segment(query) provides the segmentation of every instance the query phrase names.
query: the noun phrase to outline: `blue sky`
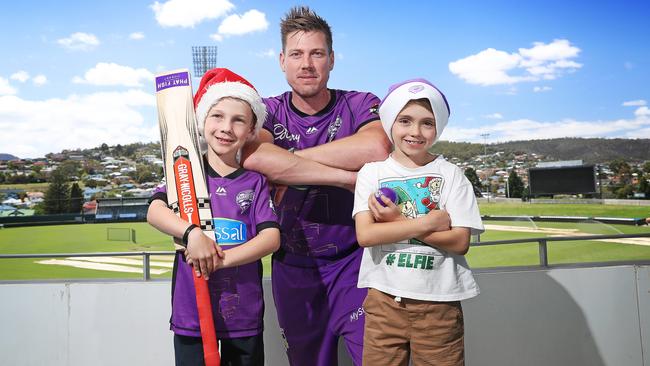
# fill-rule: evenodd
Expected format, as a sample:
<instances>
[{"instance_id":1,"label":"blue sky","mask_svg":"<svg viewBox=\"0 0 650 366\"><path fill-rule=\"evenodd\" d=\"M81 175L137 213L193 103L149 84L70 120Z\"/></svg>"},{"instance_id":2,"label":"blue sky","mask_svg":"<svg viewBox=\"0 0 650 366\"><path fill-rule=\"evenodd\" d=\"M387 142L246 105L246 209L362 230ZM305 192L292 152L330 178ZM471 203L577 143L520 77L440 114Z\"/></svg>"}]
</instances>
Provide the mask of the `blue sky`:
<instances>
[{"instance_id":1,"label":"blue sky","mask_svg":"<svg viewBox=\"0 0 650 366\"><path fill-rule=\"evenodd\" d=\"M333 29L336 60L329 87L370 91L383 98L389 85L408 78L427 77L447 95L453 113L442 140L483 142L486 133L488 142L572 136L579 137L650 138L650 59L649 1L475 1L425 1L391 2L330 0L304 2L328 20ZM0 151L31 159L59 150L159 140L152 76L161 71L192 67L191 45L218 46L218 67L228 67L250 80L262 95L276 95L288 89L277 60L280 49L279 20L294 3L281 1L198 0L144 1L22 1L2 4L0 42L4 54L0 59Z\"/></svg>"}]
</instances>

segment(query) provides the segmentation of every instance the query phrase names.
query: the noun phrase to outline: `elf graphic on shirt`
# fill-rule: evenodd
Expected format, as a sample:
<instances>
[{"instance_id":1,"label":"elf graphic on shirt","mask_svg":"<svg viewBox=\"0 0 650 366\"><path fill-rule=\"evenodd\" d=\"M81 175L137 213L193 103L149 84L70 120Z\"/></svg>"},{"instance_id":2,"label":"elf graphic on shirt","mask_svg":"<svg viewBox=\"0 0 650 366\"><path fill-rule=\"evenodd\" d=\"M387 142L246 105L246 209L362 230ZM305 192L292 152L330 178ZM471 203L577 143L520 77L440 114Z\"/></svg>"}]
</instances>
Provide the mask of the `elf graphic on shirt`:
<instances>
[{"instance_id":1,"label":"elf graphic on shirt","mask_svg":"<svg viewBox=\"0 0 650 366\"><path fill-rule=\"evenodd\" d=\"M421 203L429 210L427 211L434 210L441 208L439 206L441 194L441 190L443 181L442 177L434 177L428 176L424 178L424 183L420 182L416 183L416 188L424 188L428 189L428 196L421 199Z\"/></svg>"}]
</instances>

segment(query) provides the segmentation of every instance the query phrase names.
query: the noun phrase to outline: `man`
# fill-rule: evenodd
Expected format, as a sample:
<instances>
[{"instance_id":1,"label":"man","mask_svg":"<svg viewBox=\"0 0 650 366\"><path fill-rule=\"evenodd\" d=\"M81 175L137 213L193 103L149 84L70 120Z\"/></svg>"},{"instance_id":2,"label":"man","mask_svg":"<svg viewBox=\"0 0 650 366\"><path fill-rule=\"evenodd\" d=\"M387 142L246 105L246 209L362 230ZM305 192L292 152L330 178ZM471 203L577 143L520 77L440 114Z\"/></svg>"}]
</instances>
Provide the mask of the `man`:
<instances>
[{"instance_id":1,"label":"man","mask_svg":"<svg viewBox=\"0 0 650 366\"><path fill-rule=\"evenodd\" d=\"M290 186L279 193L278 212L282 233L282 247L273 257L273 292L280 326L286 339L287 353L291 365L331 366L337 364L338 337L342 336L355 365L361 365L364 317L363 304L367 291L356 287L362 251L356 242L354 224L351 216L356 173L366 162L382 160L387 157L390 145L376 113L379 99L372 94L328 89L327 82L335 61L330 26L307 7L296 7L289 11L281 23L282 45L280 65L292 90L279 96L265 99L269 113L258 140L247 148L244 167L264 173L273 182Z\"/></svg>"}]
</instances>

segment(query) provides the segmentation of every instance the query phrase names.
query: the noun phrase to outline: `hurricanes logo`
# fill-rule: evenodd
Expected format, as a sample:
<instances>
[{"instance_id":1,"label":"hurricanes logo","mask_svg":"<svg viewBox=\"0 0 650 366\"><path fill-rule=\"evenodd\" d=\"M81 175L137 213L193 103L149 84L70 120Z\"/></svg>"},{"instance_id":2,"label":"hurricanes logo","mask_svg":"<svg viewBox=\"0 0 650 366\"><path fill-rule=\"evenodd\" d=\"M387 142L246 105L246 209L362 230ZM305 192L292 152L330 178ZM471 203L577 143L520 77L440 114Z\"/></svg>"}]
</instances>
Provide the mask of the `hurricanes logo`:
<instances>
[{"instance_id":1,"label":"hurricanes logo","mask_svg":"<svg viewBox=\"0 0 650 366\"><path fill-rule=\"evenodd\" d=\"M242 214L251 206L254 196L254 191L252 190L245 190L238 193L235 198L236 202L239 206Z\"/></svg>"},{"instance_id":2,"label":"hurricanes logo","mask_svg":"<svg viewBox=\"0 0 650 366\"><path fill-rule=\"evenodd\" d=\"M342 123L341 117L339 116L338 115L334 122L331 123L328 128L328 142L332 141L336 135Z\"/></svg>"}]
</instances>

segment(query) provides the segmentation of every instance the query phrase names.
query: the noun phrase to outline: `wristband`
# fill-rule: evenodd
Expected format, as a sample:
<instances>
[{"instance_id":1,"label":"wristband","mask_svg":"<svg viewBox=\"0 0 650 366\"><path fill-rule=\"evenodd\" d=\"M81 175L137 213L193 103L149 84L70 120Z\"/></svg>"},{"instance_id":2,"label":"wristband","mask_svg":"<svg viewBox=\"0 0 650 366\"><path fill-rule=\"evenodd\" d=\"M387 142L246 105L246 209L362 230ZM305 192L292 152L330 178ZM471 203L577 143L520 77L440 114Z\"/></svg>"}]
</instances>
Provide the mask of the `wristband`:
<instances>
[{"instance_id":1,"label":"wristband","mask_svg":"<svg viewBox=\"0 0 650 366\"><path fill-rule=\"evenodd\" d=\"M182 245L187 248L189 235L191 231L199 226L195 224L191 224L185 231L182 237Z\"/></svg>"}]
</instances>

